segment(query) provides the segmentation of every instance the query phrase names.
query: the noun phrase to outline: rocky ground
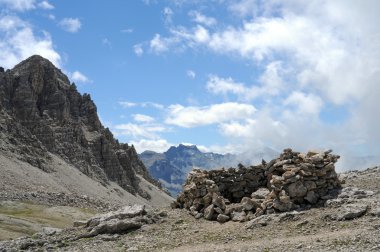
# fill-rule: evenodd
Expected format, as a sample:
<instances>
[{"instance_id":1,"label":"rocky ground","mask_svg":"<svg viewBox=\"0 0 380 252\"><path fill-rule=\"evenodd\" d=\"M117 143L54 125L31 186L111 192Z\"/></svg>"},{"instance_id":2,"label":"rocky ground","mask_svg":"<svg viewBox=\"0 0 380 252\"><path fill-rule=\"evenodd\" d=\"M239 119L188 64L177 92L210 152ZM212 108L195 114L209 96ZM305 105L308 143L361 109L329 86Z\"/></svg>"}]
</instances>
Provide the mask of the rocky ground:
<instances>
[{"instance_id":1,"label":"rocky ground","mask_svg":"<svg viewBox=\"0 0 380 252\"><path fill-rule=\"evenodd\" d=\"M311 209L299 212L292 212L263 215L249 222L240 223L231 221L223 224L203 219L197 220L185 210L165 208L140 212L136 215L123 215L119 212L95 218L98 221L79 222L75 225L87 225L60 230L48 229L28 237L24 237L13 240L0 242L0 251L17 251L23 249L31 251L380 251L380 166L363 171L354 171L340 174L340 179L345 181L342 192L338 198L327 201L325 207Z\"/></svg>"}]
</instances>

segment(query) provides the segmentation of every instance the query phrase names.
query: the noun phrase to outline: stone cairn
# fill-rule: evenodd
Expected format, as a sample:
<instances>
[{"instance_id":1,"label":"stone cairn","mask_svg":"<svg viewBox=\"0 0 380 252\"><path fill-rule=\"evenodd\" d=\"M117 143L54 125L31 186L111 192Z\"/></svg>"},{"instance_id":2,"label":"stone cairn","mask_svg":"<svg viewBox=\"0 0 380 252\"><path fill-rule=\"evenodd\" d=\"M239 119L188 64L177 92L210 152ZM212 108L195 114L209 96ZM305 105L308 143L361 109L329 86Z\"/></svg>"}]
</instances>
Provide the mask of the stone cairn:
<instances>
[{"instance_id":1,"label":"stone cairn","mask_svg":"<svg viewBox=\"0 0 380 252\"><path fill-rule=\"evenodd\" d=\"M292 151L292 149L285 149L280 157L267 163L263 160L261 165L246 167L240 164L238 168L221 169L208 171L198 169L194 169L190 172L181 192L171 207L188 209L195 218L204 218L208 220L216 220L221 223L231 220L241 222L251 220L261 215L266 214L309 208L313 206L322 206L327 199L331 199L341 187L334 165L340 157L332 154L330 150L321 152L315 151L310 151L306 154Z\"/></svg>"}]
</instances>

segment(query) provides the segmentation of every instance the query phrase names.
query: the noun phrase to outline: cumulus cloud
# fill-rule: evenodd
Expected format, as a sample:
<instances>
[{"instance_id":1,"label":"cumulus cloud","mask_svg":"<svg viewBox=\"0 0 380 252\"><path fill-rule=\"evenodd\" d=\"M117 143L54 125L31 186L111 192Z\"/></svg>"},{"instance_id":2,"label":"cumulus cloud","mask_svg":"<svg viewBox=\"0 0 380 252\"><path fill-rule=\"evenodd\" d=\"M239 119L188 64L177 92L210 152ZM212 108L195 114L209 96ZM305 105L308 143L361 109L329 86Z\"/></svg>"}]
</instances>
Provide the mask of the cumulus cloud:
<instances>
[{"instance_id":1,"label":"cumulus cloud","mask_svg":"<svg viewBox=\"0 0 380 252\"><path fill-rule=\"evenodd\" d=\"M71 79L74 81L84 83L88 83L90 82L89 78L82 73L78 71L74 71L71 76Z\"/></svg>"},{"instance_id":2,"label":"cumulus cloud","mask_svg":"<svg viewBox=\"0 0 380 252\"><path fill-rule=\"evenodd\" d=\"M154 118L150 116L142 114L135 114L134 113L133 118L136 122L149 123L150 123L154 121Z\"/></svg>"},{"instance_id":3,"label":"cumulus cloud","mask_svg":"<svg viewBox=\"0 0 380 252\"><path fill-rule=\"evenodd\" d=\"M172 17L174 13L172 9L168 7L165 7L163 11L164 18L166 23L171 23L172 21Z\"/></svg>"},{"instance_id":4,"label":"cumulus cloud","mask_svg":"<svg viewBox=\"0 0 380 252\"><path fill-rule=\"evenodd\" d=\"M121 101L117 103L124 108L139 107L146 108L148 107L157 109L161 110L165 108L165 106L161 104L153 102L140 102L140 103L125 101Z\"/></svg>"},{"instance_id":5,"label":"cumulus cloud","mask_svg":"<svg viewBox=\"0 0 380 252\"><path fill-rule=\"evenodd\" d=\"M141 138L154 139L158 139L159 137L156 133L164 132L167 130L164 126L160 125L146 124L141 124L128 123L124 124L119 124L114 126L113 129L113 133L117 136L126 136L131 137L135 139Z\"/></svg>"},{"instance_id":6,"label":"cumulus cloud","mask_svg":"<svg viewBox=\"0 0 380 252\"><path fill-rule=\"evenodd\" d=\"M238 100L251 101L256 104L256 98L261 98L258 111L246 120L233 120L218 123L218 128L225 137L240 135L239 139L253 143L262 143L279 149L291 145L302 149L318 147L332 147L343 153L353 153L360 150L357 154L379 155L380 149L378 144L380 137L377 127L380 123L380 119L373 115L373 108L377 107L380 90L378 83L380 72L380 29L378 25L380 18L377 11L380 7L380 2L372 0L361 2L348 0L326 1L289 1L283 2L275 0L261 1L241 0L228 2L230 11L245 20L238 24L214 28L201 22L189 27L178 26L169 28L167 35L156 34L150 43L152 51L160 53L170 52L179 48L182 50L204 48L214 53L239 58L243 61L253 62L257 78L254 83L244 83L234 80L237 76L223 77L211 75L206 86L208 91L217 95L234 96ZM176 106L171 107L167 122L180 126L193 127L206 124L200 119L194 119L199 111L208 112L213 105L204 108ZM337 112L330 111L345 111L346 116L333 123L331 122Z\"/></svg>"},{"instance_id":7,"label":"cumulus cloud","mask_svg":"<svg viewBox=\"0 0 380 252\"><path fill-rule=\"evenodd\" d=\"M214 94L228 96L226 95L232 94L236 96L239 100L250 101L255 99L259 97L268 96L275 96L279 94L284 88L283 73L282 66L281 62L277 61L275 62L271 62L266 66L265 70L260 77L257 84L251 86L247 86L246 84L238 82L231 78L232 77L223 78L216 75L210 75L207 83L206 87L208 91Z\"/></svg>"},{"instance_id":8,"label":"cumulus cloud","mask_svg":"<svg viewBox=\"0 0 380 252\"><path fill-rule=\"evenodd\" d=\"M123 29L119 32L126 33L131 33L135 30L132 28L126 28L124 29Z\"/></svg>"},{"instance_id":9,"label":"cumulus cloud","mask_svg":"<svg viewBox=\"0 0 380 252\"><path fill-rule=\"evenodd\" d=\"M39 3L38 6L39 7L43 9L49 10L54 9L54 6L47 1L43 1Z\"/></svg>"},{"instance_id":10,"label":"cumulus cloud","mask_svg":"<svg viewBox=\"0 0 380 252\"><path fill-rule=\"evenodd\" d=\"M142 49L142 44L137 44L133 46L134 51L137 56L141 56L144 52L143 47Z\"/></svg>"},{"instance_id":11,"label":"cumulus cloud","mask_svg":"<svg viewBox=\"0 0 380 252\"><path fill-rule=\"evenodd\" d=\"M106 46L111 49L112 49L112 45L111 41L107 38L103 38L101 42L102 42L102 44Z\"/></svg>"},{"instance_id":12,"label":"cumulus cloud","mask_svg":"<svg viewBox=\"0 0 380 252\"><path fill-rule=\"evenodd\" d=\"M175 144L173 144L164 139L151 140L147 139L143 139L136 141L132 141L129 143L133 144L136 149L137 152L140 153L146 150L151 150L157 152L162 153L168 150L168 149Z\"/></svg>"},{"instance_id":13,"label":"cumulus cloud","mask_svg":"<svg viewBox=\"0 0 380 252\"><path fill-rule=\"evenodd\" d=\"M292 94L284 100L284 105L290 105L295 107L297 112L301 114L313 114L318 115L323 105L323 102L321 98L314 94L306 94L301 92L295 91Z\"/></svg>"},{"instance_id":14,"label":"cumulus cloud","mask_svg":"<svg viewBox=\"0 0 380 252\"><path fill-rule=\"evenodd\" d=\"M60 27L64 30L71 33L75 33L78 32L82 25L82 24L78 18L63 18L59 23Z\"/></svg>"},{"instance_id":15,"label":"cumulus cloud","mask_svg":"<svg viewBox=\"0 0 380 252\"><path fill-rule=\"evenodd\" d=\"M26 59L26 58L36 54L40 55L50 60L54 64L60 68L61 58L58 52L54 48L50 33L44 32L40 35L37 35L30 24L16 16L8 15L0 16L0 60L2 67L11 68L22 60Z\"/></svg>"},{"instance_id":16,"label":"cumulus cloud","mask_svg":"<svg viewBox=\"0 0 380 252\"><path fill-rule=\"evenodd\" d=\"M187 70L186 73L189 78L194 79L196 77L196 73L192 70Z\"/></svg>"},{"instance_id":17,"label":"cumulus cloud","mask_svg":"<svg viewBox=\"0 0 380 252\"><path fill-rule=\"evenodd\" d=\"M237 120L246 118L252 116L256 110L254 106L249 104L233 103L228 103L214 104L210 106L201 107L197 107L193 106L185 107L181 105L172 105L168 107L168 115L165 121L166 123L182 127L189 128L202 126L207 125L220 123L232 120Z\"/></svg>"},{"instance_id":18,"label":"cumulus cloud","mask_svg":"<svg viewBox=\"0 0 380 252\"><path fill-rule=\"evenodd\" d=\"M35 9L35 0L0 0L0 5L5 5L7 8L18 11L25 11L33 9Z\"/></svg>"},{"instance_id":19,"label":"cumulus cloud","mask_svg":"<svg viewBox=\"0 0 380 252\"><path fill-rule=\"evenodd\" d=\"M172 43L172 39L165 39L163 40L159 34L156 34L152 40L150 42L150 46L151 50L157 53L161 53L166 51L169 49L169 45Z\"/></svg>"},{"instance_id":20,"label":"cumulus cloud","mask_svg":"<svg viewBox=\"0 0 380 252\"><path fill-rule=\"evenodd\" d=\"M124 108L129 108L137 106L138 104L133 102L123 101L118 103L120 104L119 105Z\"/></svg>"},{"instance_id":21,"label":"cumulus cloud","mask_svg":"<svg viewBox=\"0 0 380 252\"><path fill-rule=\"evenodd\" d=\"M218 21L214 18L206 16L197 11L191 11L190 10L189 15L192 19L194 22L205 25L206 26L212 26L216 24L217 22Z\"/></svg>"},{"instance_id":22,"label":"cumulus cloud","mask_svg":"<svg viewBox=\"0 0 380 252\"><path fill-rule=\"evenodd\" d=\"M222 78L216 75L211 75L207 83L206 88L211 92L215 94L220 94L225 95L230 93L241 96L246 96L250 97L254 95L252 89L248 88L242 83L235 82L231 77L226 78Z\"/></svg>"}]
</instances>

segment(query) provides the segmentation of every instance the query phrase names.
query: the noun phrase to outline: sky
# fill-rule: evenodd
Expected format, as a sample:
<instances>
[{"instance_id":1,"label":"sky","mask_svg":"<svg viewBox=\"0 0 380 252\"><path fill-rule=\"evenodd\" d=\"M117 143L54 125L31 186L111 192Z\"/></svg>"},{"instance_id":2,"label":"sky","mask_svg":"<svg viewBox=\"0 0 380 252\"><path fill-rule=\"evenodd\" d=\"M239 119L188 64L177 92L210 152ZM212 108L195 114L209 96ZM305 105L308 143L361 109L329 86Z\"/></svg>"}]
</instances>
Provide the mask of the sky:
<instances>
[{"instance_id":1,"label":"sky","mask_svg":"<svg viewBox=\"0 0 380 252\"><path fill-rule=\"evenodd\" d=\"M96 104L101 121L122 142L133 144L139 152L150 150L161 152L178 143L195 144L202 150L223 153L237 153L269 147L279 151L288 147L304 152L310 149L331 149L342 156L341 169L361 168L380 163L380 115L379 111L380 81L380 0L311 0L307 1L295 0L113 0L82 1L26 0L0 0L0 66L11 68L20 61L34 54L38 54L49 59L75 82L80 93L89 93Z\"/></svg>"}]
</instances>

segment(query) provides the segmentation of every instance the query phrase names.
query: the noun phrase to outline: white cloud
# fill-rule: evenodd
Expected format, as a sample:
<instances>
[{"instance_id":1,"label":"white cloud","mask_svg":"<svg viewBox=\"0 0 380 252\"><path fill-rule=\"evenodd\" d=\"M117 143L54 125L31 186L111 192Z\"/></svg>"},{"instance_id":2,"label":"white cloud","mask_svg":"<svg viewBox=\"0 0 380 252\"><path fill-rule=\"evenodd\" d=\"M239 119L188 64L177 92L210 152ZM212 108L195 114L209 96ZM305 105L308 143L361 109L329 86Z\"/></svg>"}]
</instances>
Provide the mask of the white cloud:
<instances>
[{"instance_id":1,"label":"white cloud","mask_svg":"<svg viewBox=\"0 0 380 252\"><path fill-rule=\"evenodd\" d=\"M35 9L35 0L0 0L0 5L4 5L10 9L18 11L25 11L33 9Z\"/></svg>"},{"instance_id":2,"label":"white cloud","mask_svg":"<svg viewBox=\"0 0 380 252\"><path fill-rule=\"evenodd\" d=\"M223 103L219 104L214 104L210 106L200 107L191 106L189 107L185 107L181 105L172 105L168 107L168 115L165 121L166 123L182 127L188 128L220 123L228 121L235 120L244 119L253 115L256 111L255 107L249 104L233 103Z\"/></svg>"},{"instance_id":3,"label":"white cloud","mask_svg":"<svg viewBox=\"0 0 380 252\"><path fill-rule=\"evenodd\" d=\"M135 30L131 28L124 28L126 29L122 29L121 32L124 33L131 33Z\"/></svg>"},{"instance_id":4,"label":"white cloud","mask_svg":"<svg viewBox=\"0 0 380 252\"><path fill-rule=\"evenodd\" d=\"M169 48L170 43L171 45L171 40L166 39L162 40L160 35L158 34L156 34L152 40L150 42L150 46L151 50L157 53L161 53L167 51Z\"/></svg>"},{"instance_id":5,"label":"white cloud","mask_svg":"<svg viewBox=\"0 0 380 252\"><path fill-rule=\"evenodd\" d=\"M60 68L61 58L57 51L54 48L52 40L50 36L47 32L43 32L41 36L37 36L34 32L31 25L28 23L15 16L5 15L7 16L0 16L0 60L2 67L11 68L22 60L23 60L33 55L37 54L50 60L54 64Z\"/></svg>"},{"instance_id":6,"label":"white cloud","mask_svg":"<svg viewBox=\"0 0 380 252\"><path fill-rule=\"evenodd\" d=\"M146 139L142 139L137 141L132 141L129 143L133 144L136 149L138 153L140 153L146 150L149 150L157 152L162 153L166 151L172 146L175 145L170 143L167 140L163 139L152 140Z\"/></svg>"},{"instance_id":7,"label":"white cloud","mask_svg":"<svg viewBox=\"0 0 380 252\"><path fill-rule=\"evenodd\" d=\"M156 4L157 2L157 0L142 0L142 2L146 5Z\"/></svg>"},{"instance_id":8,"label":"white cloud","mask_svg":"<svg viewBox=\"0 0 380 252\"><path fill-rule=\"evenodd\" d=\"M246 95L251 96L252 90L248 88L242 83L235 82L231 77L227 78L221 78L215 75L211 75L207 83L206 88L211 92L215 94L220 94L225 95L229 93L231 93L237 95Z\"/></svg>"},{"instance_id":9,"label":"white cloud","mask_svg":"<svg viewBox=\"0 0 380 252\"><path fill-rule=\"evenodd\" d=\"M196 77L196 73L192 70L187 70L186 73L189 78L194 79Z\"/></svg>"},{"instance_id":10,"label":"white cloud","mask_svg":"<svg viewBox=\"0 0 380 252\"><path fill-rule=\"evenodd\" d=\"M118 102L120 103L118 104L124 108L129 108L137 106L138 104L133 102L121 101L123 102Z\"/></svg>"},{"instance_id":11,"label":"white cloud","mask_svg":"<svg viewBox=\"0 0 380 252\"><path fill-rule=\"evenodd\" d=\"M74 33L78 32L82 25L79 19L77 18L65 18L61 20L59 24L61 28L68 32L73 33Z\"/></svg>"},{"instance_id":12,"label":"white cloud","mask_svg":"<svg viewBox=\"0 0 380 252\"><path fill-rule=\"evenodd\" d=\"M133 46L134 51L137 56L141 56L144 52L143 47L142 49L142 44L137 44Z\"/></svg>"},{"instance_id":13,"label":"white cloud","mask_svg":"<svg viewBox=\"0 0 380 252\"><path fill-rule=\"evenodd\" d=\"M74 81L78 82L87 83L91 82L87 76L86 76L82 73L78 71L74 71L71 76L71 79Z\"/></svg>"},{"instance_id":14,"label":"white cloud","mask_svg":"<svg viewBox=\"0 0 380 252\"><path fill-rule=\"evenodd\" d=\"M284 104L284 105L288 105L295 106L298 113L303 114L309 114L318 115L323 106L323 102L321 98L313 94L306 94L301 92L295 91L293 92L292 92L290 96L285 99Z\"/></svg>"},{"instance_id":15,"label":"white cloud","mask_svg":"<svg viewBox=\"0 0 380 252\"><path fill-rule=\"evenodd\" d=\"M142 114L135 114L134 113L133 118L136 122L146 123L150 123L154 121L154 118L150 116Z\"/></svg>"},{"instance_id":16,"label":"white cloud","mask_svg":"<svg viewBox=\"0 0 380 252\"><path fill-rule=\"evenodd\" d=\"M213 94L234 95L240 100L253 100L264 96L264 101L260 105L260 110L252 119L257 123L227 122L219 128L223 132L233 132L234 128L254 132L255 141L267 142L281 148L288 143L301 148L320 146L334 147L343 152L355 148L376 154L380 153L379 141L380 137L376 126L380 124L380 119L373 115L373 108L377 108L380 91L378 83L380 72L380 16L377 11L380 7L380 1L354 1L348 0L326 1L282 1L272 0L264 1L243 0L230 2L229 9L244 18L240 25L231 25L212 29L198 26L170 28L168 35L156 34L162 45L160 52L174 51L173 49L192 49L205 48L215 53L229 56L253 63L258 77L253 86L237 82L232 78L222 78L217 76L209 79L208 88ZM341 109L346 116L339 120L338 125L331 125L331 114L324 118L316 117L304 119L301 115L319 115ZM279 128L278 134L267 134Z\"/></svg>"},{"instance_id":17,"label":"white cloud","mask_svg":"<svg viewBox=\"0 0 380 252\"><path fill-rule=\"evenodd\" d=\"M141 124L125 123L127 124L123 124L115 125L113 128L113 133L117 136L128 136L136 139L141 138L153 139L157 139L160 137L156 134L158 133L167 131L167 130L164 126L160 125L148 124Z\"/></svg>"},{"instance_id":18,"label":"white cloud","mask_svg":"<svg viewBox=\"0 0 380 252\"><path fill-rule=\"evenodd\" d=\"M165 106L161 104L153 102L144 102L138 103L126 101L122 101L118 104L124 108L137 107L142 107L144 108L149 107L161 110L165 108Z\"/></svg>"},{"instance_id":19,"label":"white cloud","mask_svg":"<svg viewBox=\"0 0 380 252\"><path fill-rule=\"evenodd\" d=\"M284 84L282 79L283 71L280 61L269 63L259 79L259 85L253 85L249 87L243 83L237 82L230 77L227 78L223 78L216 75L210 75L206 86L207 90L212 93L226 96L232 94L236 96L239 100L248 101L255 99L259 97L268 96L273 96L278 95L283 88L284 88Z\"/></svg>"},{"instance_id":20,"label":"white cloud","mask_svg":"<svg viewBox=\"0 0 380 252\"><path fill-rule=\"evenodd\" d=\"M102 40L102 44L106 46L111 49L112 47L111 41L107 38L103 38Z\"/></svg>"},{"instance_id":21,"label":"white cloud","mask_svg":"<svg viewBox=\"0 0 380 252\"><path fill-rule=\"evenodd\" d=\"M43 1L39 3L38 6L39 7L43 9L45 9L49 10L54 9L54 6L47 1Z\"/></svg>"},{"instance_id":22,"label":"white cloud","mask_svg":"<svg viewBox=\"0 0 380 252\"><path fill-rule=\"evenodd\" d=\"M194 33L193 38L195 42L201 43L205 43L209 41L210 39L210 35L207 29L200 25L198 25L195 30Z\"/></svg>"},{"instance_id":23,"label":"white cloud","mask_svg":"<svg viewBox=\"0 0 380 252\"><path fill-rule=\"evenodd\" d=\"M172 17L174 13L172 9L168 7L165 7L163 11L164 18L166 23L171 23L172 21Z\"/></svg>"},{"instance_id":24,"label":"white cloud","mask_svg":"<svg viewBox=\"0 0 380 252\"><path fill-rule=\"evenodd\" d=\"M192 17L192 20L197 23L202 24L206 26L211 26L216 25L217 21L215 18L209 17L204 15L197 11L190 11L189 14L190 17Z\"/></svg>"}]
</instances>

